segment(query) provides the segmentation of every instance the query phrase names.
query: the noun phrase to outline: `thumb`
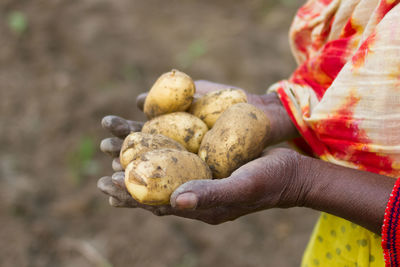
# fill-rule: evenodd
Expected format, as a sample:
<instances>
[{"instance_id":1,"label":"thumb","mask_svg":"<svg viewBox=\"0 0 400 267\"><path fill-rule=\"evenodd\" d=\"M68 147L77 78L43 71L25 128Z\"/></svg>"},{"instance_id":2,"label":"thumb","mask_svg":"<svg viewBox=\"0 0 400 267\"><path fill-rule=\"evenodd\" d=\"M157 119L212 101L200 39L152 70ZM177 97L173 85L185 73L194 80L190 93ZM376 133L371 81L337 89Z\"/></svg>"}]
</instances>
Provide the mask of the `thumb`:
<instances>
[{"instance_id":1,"label":"thumb","mask_svg":"<svg viewBox=\"0 0 400 267\"><path fill-rule=\"evenodd\" d=\"M236 203L241 202L246 200L242 192L250 192L251 183L250 180L243 177L238 178L230 177L219 180L194 180L186 183L177 188L171 196L170 201L172 207L179 209L196 209L198 210L230 205Z\"/></svg>"}]
</instances>

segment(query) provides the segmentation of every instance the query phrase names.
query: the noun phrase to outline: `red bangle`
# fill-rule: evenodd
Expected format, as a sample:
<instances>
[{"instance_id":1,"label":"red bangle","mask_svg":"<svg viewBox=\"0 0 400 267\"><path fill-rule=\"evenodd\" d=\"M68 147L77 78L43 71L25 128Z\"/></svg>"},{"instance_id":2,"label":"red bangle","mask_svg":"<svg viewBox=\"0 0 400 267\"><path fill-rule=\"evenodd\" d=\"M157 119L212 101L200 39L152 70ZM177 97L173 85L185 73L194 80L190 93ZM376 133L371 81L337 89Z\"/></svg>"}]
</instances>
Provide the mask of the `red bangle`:
<instances>
[{"instance_id":1,"label":"red bangle","mask_svg":"<svg viewBox=\"0 0 400 267\"><path fill-rule=\"evenodd\" d=\"M383 224L382 229L382 246L384 253L385 265L388 267L400 266L400 222L399 224L400 216L400 179L397 180L390 196L385 212Z\"/></svg>"}]
</instances>

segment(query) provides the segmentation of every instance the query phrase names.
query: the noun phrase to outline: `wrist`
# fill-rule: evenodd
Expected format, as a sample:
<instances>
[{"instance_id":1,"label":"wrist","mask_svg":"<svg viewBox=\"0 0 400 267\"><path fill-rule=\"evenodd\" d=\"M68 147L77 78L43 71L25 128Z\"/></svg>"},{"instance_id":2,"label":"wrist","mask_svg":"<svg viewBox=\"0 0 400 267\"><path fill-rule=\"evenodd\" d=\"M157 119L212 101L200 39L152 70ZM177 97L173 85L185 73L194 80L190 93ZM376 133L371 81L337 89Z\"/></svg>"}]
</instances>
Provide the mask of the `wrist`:
<instances>
[{"instance_id":1,"label":"wrist","mask_svg":"<svg viewBox=\"0 0 400 267\"><path fill-rule=\"evenodd\" d=\"M332 214L345 219L362 226L380 235L385 210L390 194L395 182L393 178L378 174L341 166L326 162L317 159L309 158L310 163L309 166L310 188L304 197L303 206Z\"/></svg>"},{"instance_id":2,"label":"wrist","mask_svg":"<svg viewBox=\"0 0 400 267\"><path fill-rule=\"evenodd\" d=\"M293 150L287 149L278 149L285 152L281 165L279 164L280 168L279 175L284 182L284 187L280 194L280 198L277 207L282 208L301 207L305 206L305 200L312 187L313 180L309 172L311 162L308 157L300 154Z\"/></svg>"}]
</instances>

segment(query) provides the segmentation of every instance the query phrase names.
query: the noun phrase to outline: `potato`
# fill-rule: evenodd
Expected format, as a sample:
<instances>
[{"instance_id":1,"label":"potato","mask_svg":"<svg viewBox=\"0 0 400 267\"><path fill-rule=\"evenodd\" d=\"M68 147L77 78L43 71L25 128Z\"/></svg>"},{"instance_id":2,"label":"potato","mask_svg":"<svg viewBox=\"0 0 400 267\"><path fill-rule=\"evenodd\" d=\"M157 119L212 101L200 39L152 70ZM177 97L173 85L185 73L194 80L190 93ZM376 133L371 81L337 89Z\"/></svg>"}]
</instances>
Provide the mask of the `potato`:
<instances>
[{"instance_id":1,"label":"potato","mask_svg":"<svg viewBox=\"0 0 400 267\"><path fill-rule=\"evenodd\" d=\"M162 135L155 135L139 132L133 132L126 137L122 145L120 153L120 162L124 170L130 162L138 157L145 152L162 148L170 148L178 150L187 151L184 147L176 141L172 139Z\"/></svg>"},{"instance_id":2,"label":"potato","mask_svg":"<svg viewBox=\"0 0 400 267\"><path fill-rule=\"evenodd\" d=\"M164 114L187 110L191 105L195 92L195 86L193 80L189 76L182 72L173 69L172 71L161 75L149 91L144 104L144 112L149 119Z\"/></svg>"},{"instance_id":3,"label":"potato","mask_svg":"<svg viewBox=\"0 0 400 267\"><path fill-rule=\"evenodd\" d=\"M185 151L180 151L172 149L161 149L143 153L140 157L130 163L125 171L125 183L127 189L134 199L141 203L151 205L158 205L169 204L171 193L182 184L188 181L198 179L212 179L210 168L195 154Z\"/></svg>"},{"instance_id":4,"label":"potato","mask_svg":"<svg viewBox=\"0 0 400 267\"><path fill-rule=\"evenodd\" d=\"M192 114L200 118L206 123L209 128L212 128L214 124L221 114L227 109L231 106L238 103L247 103L247 96L242 90L229 88L230 89L225 89L208 93L193 102L189 111Z\"/></svg>"},{"instance_id":5,"label":"potato","mask_svg":"<svg viewBox=\"0 0 400 267\"><path fill-rule=\"evenodd\" d=\"M216 122L211 130L207 132L201 144L198 154L208 165L213 173L213 178L226 178L237 168L260 155L266 144L267 138L270 132L270 121L263 112L251 104L244 103L240 103L234 105L225 111Z\"/></svg>"},{"instance_id":6,"label":"potato","mask_svg":"<svg viewBox=\"0 0 400 267\"><path fill-rule=\"evenodd\" d=\"M142 132L152 134L161 134L170 138L178 142L184 146L189 152L197 153L201 142L205 134L208 130L207 125L200 119L195 116L188 113L182 112L173 113L159 116L145 123L142 129Z\"/></svg>"}]
</instances>

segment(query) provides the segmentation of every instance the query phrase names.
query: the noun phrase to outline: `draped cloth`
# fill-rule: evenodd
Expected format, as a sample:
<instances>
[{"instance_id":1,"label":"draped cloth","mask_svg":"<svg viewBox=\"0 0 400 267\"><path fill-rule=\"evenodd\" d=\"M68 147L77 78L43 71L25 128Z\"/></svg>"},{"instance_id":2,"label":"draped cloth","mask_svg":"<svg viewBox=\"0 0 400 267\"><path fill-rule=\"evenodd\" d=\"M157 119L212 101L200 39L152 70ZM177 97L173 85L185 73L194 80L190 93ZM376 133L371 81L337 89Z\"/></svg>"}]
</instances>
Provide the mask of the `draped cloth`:
<instances>
[{"instance_id":1,"label":"draped cloth","mask_svg":"<svg viewBox=\"0 0 400 267\"><path fill-rule=\"evenodd\" d=\"M289 79L274 84L269 90L277 93L293 122L301 134L303 139L295 140L299 147L321 159L335 164L394 177L400 177L400 0L309 0L298 12L293 22L290 32L291 47L298 66ZM383 266L383 255L379 237L359 226L328 214L323 214L315 228L303 260L303 266Z\"/></svg>"}]
</instances>

